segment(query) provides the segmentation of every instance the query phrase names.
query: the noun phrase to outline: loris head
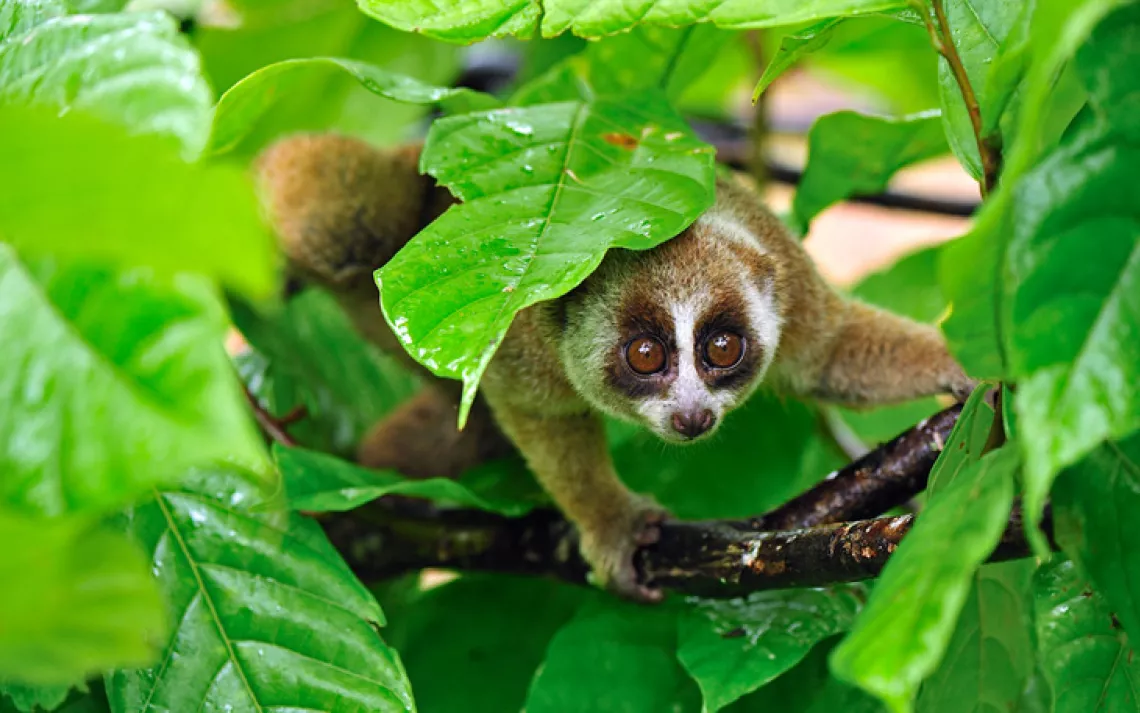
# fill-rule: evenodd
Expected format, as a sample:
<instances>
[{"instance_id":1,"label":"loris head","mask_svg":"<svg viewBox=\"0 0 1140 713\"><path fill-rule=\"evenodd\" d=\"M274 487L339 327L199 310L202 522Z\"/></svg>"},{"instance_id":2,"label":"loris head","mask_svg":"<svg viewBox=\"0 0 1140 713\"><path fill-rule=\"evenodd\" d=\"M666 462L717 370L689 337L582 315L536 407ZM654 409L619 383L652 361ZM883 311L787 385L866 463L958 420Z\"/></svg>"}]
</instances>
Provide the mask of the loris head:
<instances>
[{"instance_id":1,"label":"loris head","mask_svg":"<svg viewBox=\"0 0 1140 713\"><path fill-rule=\"evenodd\" d=\"M743 403L764 377L779 344L782 320L776 292L775 264L754 237L731 217L710 212L679 236L650 251L612 250L598 270L577 290L564 298L565 316L559 354L572 384L594 407L619 418L639 423L667 441L684 443L712 435L730 410Z\"/></svg>"}]
</instances>

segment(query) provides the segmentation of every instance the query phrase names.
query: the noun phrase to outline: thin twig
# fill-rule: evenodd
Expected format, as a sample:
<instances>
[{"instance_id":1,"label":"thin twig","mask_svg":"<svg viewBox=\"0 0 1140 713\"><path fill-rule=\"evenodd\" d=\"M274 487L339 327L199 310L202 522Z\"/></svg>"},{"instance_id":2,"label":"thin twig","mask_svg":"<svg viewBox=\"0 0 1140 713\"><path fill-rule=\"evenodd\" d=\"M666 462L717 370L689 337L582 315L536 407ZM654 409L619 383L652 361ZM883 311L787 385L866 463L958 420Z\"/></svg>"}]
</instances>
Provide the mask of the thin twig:
<instances>
[{"instance_id":1,"label":"thin twig","mask_svg":"<svg viewBox=\"0 0 1140 713\"><path fill-rule=\"evenodd\" d=\"M254 394L246 387L243 391L260 428L271 440L285 446L292 447L298 445L296 440L287 433L287 427L299 421L307 416L307 408L303 405L299 405L280 418L274 416L265 409Z\"/></svg>"},{"instance_id":2,"label":"thin twig","mask_svg":"<svg viewBox=\"0 0 1140 713\"><path fill-rule=\"evenodd\" d=\"M980 106L975 92L971 84L965 67L954 43L942 0L929 0L934 16L932 20L930 13L921 1L918 4L934 48L948 63L964 101L974 134L982 166L983 176L980 185L983 199L996 187L1000 167L1001 158L998 137L987 137L983 135L983 126Z\"/></svg>"}]
</instances>

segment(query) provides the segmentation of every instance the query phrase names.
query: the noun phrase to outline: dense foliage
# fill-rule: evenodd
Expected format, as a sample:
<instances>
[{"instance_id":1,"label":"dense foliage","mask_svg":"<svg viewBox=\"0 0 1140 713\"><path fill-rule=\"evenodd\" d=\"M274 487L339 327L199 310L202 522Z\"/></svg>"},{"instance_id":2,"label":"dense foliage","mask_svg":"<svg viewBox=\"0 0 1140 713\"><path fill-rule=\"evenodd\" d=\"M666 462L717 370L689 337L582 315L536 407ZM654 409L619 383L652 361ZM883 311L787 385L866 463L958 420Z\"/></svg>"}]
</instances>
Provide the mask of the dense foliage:
<instances>
[{"instance_id":1,"label":"dense foliage","mask_svg":"<svg viewBox=\"0 0 1140 713\"><path fill-rule=\"evenodd\" d=\"M1129 640L1140 633L1140 553L1127 529L1140 514L1140 226L1140 4L1123 0L725 0L359 0L51 0L0 0L0 657L0 710L115 711L591 711L1140 711L1140 669ZM824 115L809 132L810 158L787 221L801 233L827 205L881 188L900 167L950 151L981 184L985 200L967 236L908 257L855 288L856 295L924 320L939 319L958 359L986 384L971 398L934 472L924 510L877 582L764 593L733 601L670 599L659 608L630 605L602 592L535 578L464 574L438 581L360 582L310 516L398 493L520 516L543 498L518 461L499 461L455 480L415 481L345 461L361 431L417 390L416 380L358 338L326 295L311 290L284 304L273 297L277 263L248 170L249 159L272 138L294 130L333 129L385 143L428 133L421 167L465 201L426 228L377 277L384 314L429 369L465 381L467 400L517 310L573 289L612 247L647 248L673 237L713 201L714 156L683 117L726 115L729 90L759 78L758 93L799 62L876 93L898 116ZM785 500L846 460L820 426L820 406L760 395L730 419L714 442L668 452L650 435L612 426L612 451L622 477L685 519L754 515ZM448 87L465 56L459 44L491 39L482 47L522 57L515 84L496 95ZM938 407L931 401L865 414L834 412L869 443L890 436ZM242 385L272 414L304 404L309 416L291 430L302 447L264 446L244 399ZM1024 507L1039 559L985 565L1018 498ZM232 360L222 346L233 323L252 346ZM1061 553L1035 528L1048 501ZM750 45L766 55L761 79ZM1000 389L997 413L982 396Z\"/></svg>"}]
</instances>

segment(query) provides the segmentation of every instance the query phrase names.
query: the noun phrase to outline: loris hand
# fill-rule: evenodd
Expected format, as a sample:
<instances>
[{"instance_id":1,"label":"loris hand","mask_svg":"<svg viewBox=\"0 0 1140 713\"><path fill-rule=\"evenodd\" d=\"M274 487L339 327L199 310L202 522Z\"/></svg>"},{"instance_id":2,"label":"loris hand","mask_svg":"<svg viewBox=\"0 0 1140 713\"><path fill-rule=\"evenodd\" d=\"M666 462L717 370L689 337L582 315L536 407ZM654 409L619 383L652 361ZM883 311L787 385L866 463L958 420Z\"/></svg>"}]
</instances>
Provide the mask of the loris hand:
<instances>
[{"instance_id":1,"label":"loris hand","mask_svg":"<svg viewBox=\"0 0 1140 713\"><path fill-rule=\"evenodd\" d=\"M623 597L645 603L657 603L663 599L663 592L659 589L648 587L638 582L633 560L634 554L639 547L656 543L660 536L660 524L668 514L650 499L632 494L628 507L622 509L619 515L580 529L581 552L592 568L591 579L597 584Z\"/></svg>"}]
</instances>

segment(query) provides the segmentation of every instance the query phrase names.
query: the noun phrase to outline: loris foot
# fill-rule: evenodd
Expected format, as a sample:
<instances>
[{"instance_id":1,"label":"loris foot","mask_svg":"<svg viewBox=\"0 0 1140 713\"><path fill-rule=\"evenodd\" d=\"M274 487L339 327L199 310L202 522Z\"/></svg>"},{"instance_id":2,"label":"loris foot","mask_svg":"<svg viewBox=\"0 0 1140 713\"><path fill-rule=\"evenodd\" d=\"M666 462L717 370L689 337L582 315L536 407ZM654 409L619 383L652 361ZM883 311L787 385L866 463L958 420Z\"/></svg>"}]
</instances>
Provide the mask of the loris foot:
<instances>
[{"instance_id":1,"label":"loris foot","mask_svg":"<svg viewBox=\"0 0 1140 713\"><path fill-rule=\"evenodd\" d=\"M639 547L656 543L660 536L660 525L667 516L666 512L648 498L636 498L619 516L610 518L596 526L581 530L581 552L592 568L591 578L595 583L616 594L628 599L645 603L656 603L663 600L662 590L639 583L633 557Z\"/></svg>"}]
</instances>

